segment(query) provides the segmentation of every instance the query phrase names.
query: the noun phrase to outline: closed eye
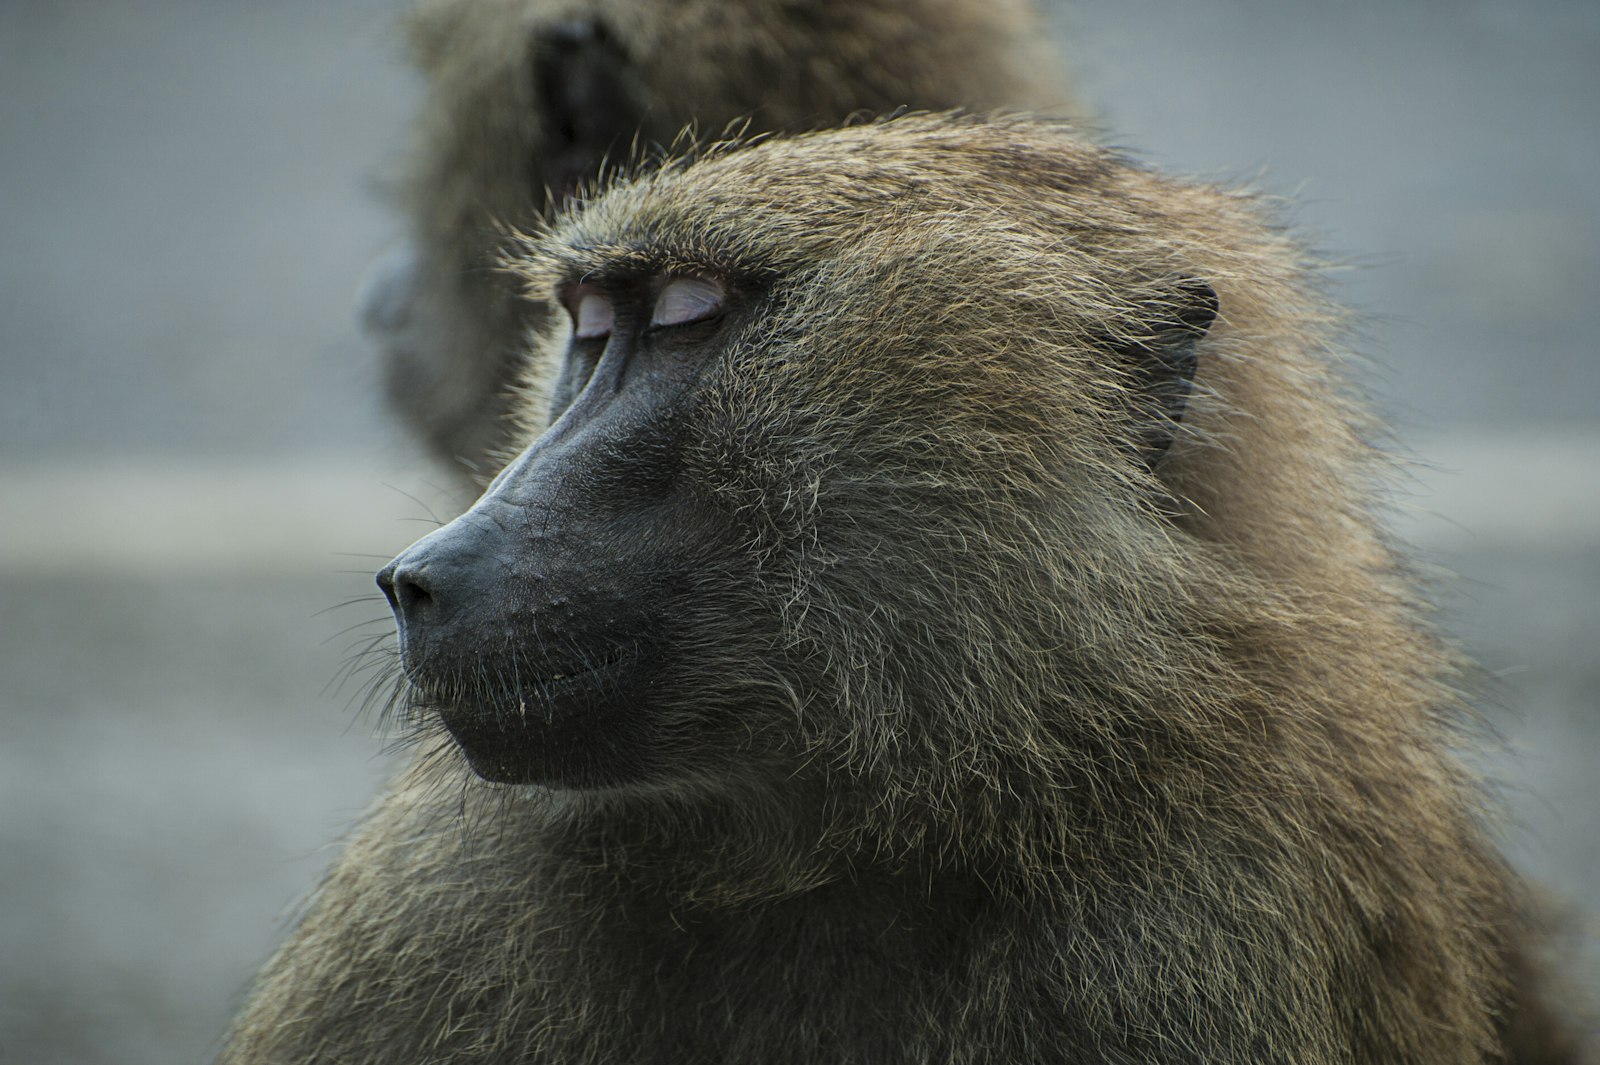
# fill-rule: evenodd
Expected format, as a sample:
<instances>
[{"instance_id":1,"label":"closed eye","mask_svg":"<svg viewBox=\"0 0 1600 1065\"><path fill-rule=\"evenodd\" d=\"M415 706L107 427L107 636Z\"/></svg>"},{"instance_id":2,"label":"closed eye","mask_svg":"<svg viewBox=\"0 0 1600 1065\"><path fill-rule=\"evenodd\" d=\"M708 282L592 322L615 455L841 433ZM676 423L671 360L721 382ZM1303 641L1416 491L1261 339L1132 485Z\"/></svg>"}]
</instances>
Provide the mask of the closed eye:
<instances>
[{"instance_id":1,"label":"closed eye","mask_svg":"<svg viewBox=\"0 0 1600 1065\"><path fill-rule=\"evenodd\" d=\"M574 336L579 339L597 339L609 336L613 329L615 320L615 311L611 300L605 295L597 291L588 291L580 296L573 310Z\"/></svg>"},{"instance_id":2,"label":"closed eye","mask_svg":"<svg viewBox=\"0 0 1600 1065\"><path fill-rule=\"evenodd\" d=\"M702 277L677 277L670 280L663 286L656 298L650 322L652 328L687 324L711 318L720 313L724 307L725 291L723 285L714 279Z\"/></svg>"}]
</instances>

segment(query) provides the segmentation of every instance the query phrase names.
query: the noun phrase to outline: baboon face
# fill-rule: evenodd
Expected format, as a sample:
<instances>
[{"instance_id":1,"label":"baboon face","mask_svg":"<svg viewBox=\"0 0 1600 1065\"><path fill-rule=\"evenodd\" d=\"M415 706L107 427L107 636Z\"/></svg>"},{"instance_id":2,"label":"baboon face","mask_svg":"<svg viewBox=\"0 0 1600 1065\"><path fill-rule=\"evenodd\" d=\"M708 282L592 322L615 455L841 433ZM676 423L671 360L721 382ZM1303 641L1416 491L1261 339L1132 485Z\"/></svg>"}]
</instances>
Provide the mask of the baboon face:
<instances>
[{"instance_id":1,"label":"baboon face","mask_svg":"<svg viewBox=\"0 0 1600 1065\"><path fill-rule=\"evenodd\" d=\"M754 296L732 279L709 273L620 273L563 284L554 295L569 317L569 333L549 428L497 478L472 511L413 546L378 575L400 622L405 669L422 701L434 705L476 771L492 780L591 786L651 780L667 750L696 740L694 723L672 708L686 628L695 626L705 588L738 552L729 527L685 482L684 443L705 379L750 316Z\"/></svg>"},{"instance_id":2,"label":"baboon face","mask_svg":"<svg viewBox=\"0 0 1600 1065\"><path fill-rule=\"evenodd\" d=\"M1059 579L1055 523L1159 521L1153 471L1182 412L1198 340L1217 308L1202 281L1131 273L1113 302L1100 291L1119 278L1093 279L1094 299L1077 308L1039 299L1036 282L1101 257L1063 242L994 240L992 228L1027 201L1022 187L971 191L968 165L996 166L1015 146L972 144L958 167L940 175L941 144L920 141L915 123L756 145L637 179L570 219L520 266L533 290L566 310L545 351L559 359L550 425L465 515L414 545L378 575L400 622L403 664L418 708L437 714L482 777L580 788L648 784L690 777L720 781L752 764L829 765L906 729L936 730L932 712L994 670L993 653L1045 664L1029 648L1063 646L1061 603L1037 610L1027 602ZM1070 152L1054 164L1079 200L1095 191Z\"/></svg>"}]
</instances>

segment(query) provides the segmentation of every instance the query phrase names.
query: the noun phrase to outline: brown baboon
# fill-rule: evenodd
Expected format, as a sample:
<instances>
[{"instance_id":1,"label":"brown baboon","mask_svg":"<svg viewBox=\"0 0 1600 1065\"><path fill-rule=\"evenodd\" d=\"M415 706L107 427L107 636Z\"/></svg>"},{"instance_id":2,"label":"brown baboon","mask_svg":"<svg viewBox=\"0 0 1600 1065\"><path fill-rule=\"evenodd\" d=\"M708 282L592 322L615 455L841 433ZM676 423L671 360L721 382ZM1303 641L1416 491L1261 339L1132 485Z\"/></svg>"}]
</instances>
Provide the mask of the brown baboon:
<instances>
[{"instance_id":1,"label":"brown baboon","mask_svg":"<svg viewBox=\"0 0 1600 1065\"><path fill-rule=\"evenodd\" d=\"M919 115L854 128L719 147L626 180L559 223L516 266L530 290L569 312L545 331L553 421L464 516L413 545L378 576L401 624L400 654L423 749L368 819L259 983L224 1061L668 1063L1274 1063L1364 1065L1578 1061L1578 1052L1525 985L1522 889L1483 834L1475 782L1456 758L1457 661L1431 633L1373 510L1372 483L1383 465L1334 365L1338 316L1318 298L1305 255L1245 195L1159 178L1044 121Z\"/></svg>"},{"instance_id":2,"label":"brown baboon","mask_svg":"<svg viewBox=\"0 0 1600 1065\"><path fill-rule=\"evenodd\" d=\"M1063 105L1057 78L1026 0L430 0L413 17L412 38L430 89L410 170L403 183L412 241L373 272L364 301L364 320L384 351L389 399L435 454L482 485L508 455L507 391L518 371L527 333L546 309L519 299L511 282L494 270L508 225L527 227L547 206L596 176L605 158L625 159L652 143L667 144L690 122L708 133L747 119L751 132L835 125L858 111L881 113L899 108L1010 107L1051 110Z\"/></svg>"}]
</instances>

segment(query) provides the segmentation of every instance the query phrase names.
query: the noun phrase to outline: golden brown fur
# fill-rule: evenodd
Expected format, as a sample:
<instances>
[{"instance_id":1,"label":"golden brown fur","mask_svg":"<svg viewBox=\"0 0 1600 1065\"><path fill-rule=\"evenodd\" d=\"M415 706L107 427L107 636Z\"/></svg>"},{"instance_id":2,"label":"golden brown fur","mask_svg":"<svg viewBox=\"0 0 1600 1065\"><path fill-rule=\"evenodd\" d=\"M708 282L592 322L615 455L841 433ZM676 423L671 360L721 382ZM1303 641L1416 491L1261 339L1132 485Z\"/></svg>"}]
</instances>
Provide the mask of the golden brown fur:
<instances>
[{"instance_id":1,"label":"golden brown fur","mask_svg":"<svg viewBox=\"0 0 1600 1065\"><path fill-rule=\"evenodd\" d=\"M1060 111L1064 103L1057 73L1027 0L447 0L427 0L412 16L411 35L428 90L410 166L403 180L404 200L420 260L408 331L397 341L386 341L390 399L437 455L483 485L504 459L506 390L518 372L526 333L542 310L522 302L494 269L509 227L528 227L563 190L555 157L560 155L535 68L551 59L538 36L552 27L591 19L604 26L626 59L611 72L638 113L638 147L669 144L690 123L711 134L731 123L748 123L749 132L834 126L855 113L886 113L898 108L1009 107ZM613 163L633 154L631 121L611 151Z\"/></svg>"},{"instance_id":2,"label":"golden brown fur","mask_svg":"<svg viewBox=\"0 0 1600 1065\"><path fill-rule=\"evenodd\" d=\"M1484 835L1478 786L1453 753L1462 709L1457 660L1435 636L1373 508L1386 465L1340 375L1339 314L1316 294L1314 266L1247 195L1156 177L1045 122L918 117L728 149L623 183L559 225L519 267L535 295L598 269L761 277L760 315L707 371L675 474L739 548L703 563L692 638L678 648L671 684L698 694L675 709L695 735L671 784L590 791L491 788L473 780L446 744L418 760L379 803L264 976L223 1061L268 1062L1280 1062L1298 1065L1576 1061L1580 1052L1528 992L1522 889ZM1129 448L1138 382L1111 354L1200 282L1214 289L1221 312L1200 345L1197 389L1168 454L1152 464Z\"/></svg>"}]
</instances>

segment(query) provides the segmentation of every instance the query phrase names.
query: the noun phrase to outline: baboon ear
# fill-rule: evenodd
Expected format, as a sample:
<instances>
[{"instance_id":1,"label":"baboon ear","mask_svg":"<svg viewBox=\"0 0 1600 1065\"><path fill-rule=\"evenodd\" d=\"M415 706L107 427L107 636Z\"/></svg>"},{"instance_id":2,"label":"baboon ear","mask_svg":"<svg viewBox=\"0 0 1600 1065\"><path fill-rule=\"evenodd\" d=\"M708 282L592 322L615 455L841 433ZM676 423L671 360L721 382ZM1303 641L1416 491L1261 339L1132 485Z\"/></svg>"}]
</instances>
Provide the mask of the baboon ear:
<instances>
[{"instance_id":1,"label":"baboon ear","mask_svg":"<svg viewBox=\"0 0 1600 1065\"><path fill-rule=\"evenodd\" d=\"M1155 463L1171 445L1174 429L1184 416L1198 362L1198 346L1217 316L1219 305L1215 291L1204 281L1189 279L1178 284L1171 299L1153 307L1144 334L1119 345L1121 353L1133 363L1143 397L1139 407L1140 429L1137 443L1148 462Z\"/></svg>"},{"instance_id":2,"label":"baboon ear","mask_svg":"<svg viewBox=\"0 0 1600 1065\"><path fill-rule=\"evenodd\" d=\"M605 23L598 18L572 18L541 27L532 36L530 60L545 157L535 160L537 172L541 170L557 207L583 183L595 177L603 163L620 151L626 151L642 122L644 112L628 55Z\"/></svg>"}]
</instances>

